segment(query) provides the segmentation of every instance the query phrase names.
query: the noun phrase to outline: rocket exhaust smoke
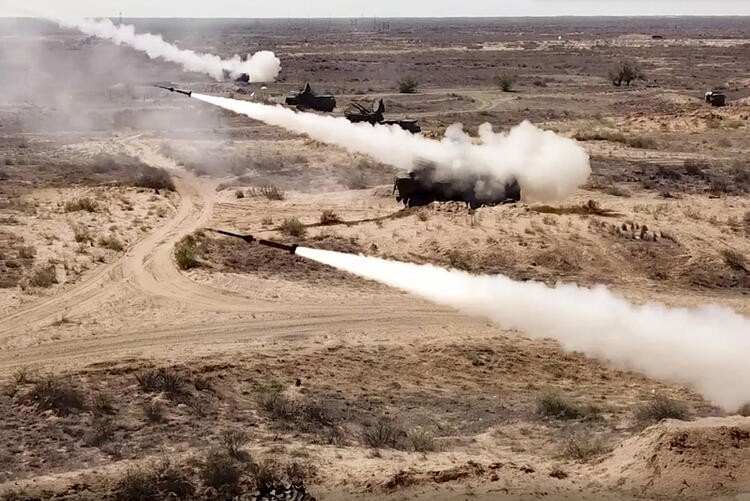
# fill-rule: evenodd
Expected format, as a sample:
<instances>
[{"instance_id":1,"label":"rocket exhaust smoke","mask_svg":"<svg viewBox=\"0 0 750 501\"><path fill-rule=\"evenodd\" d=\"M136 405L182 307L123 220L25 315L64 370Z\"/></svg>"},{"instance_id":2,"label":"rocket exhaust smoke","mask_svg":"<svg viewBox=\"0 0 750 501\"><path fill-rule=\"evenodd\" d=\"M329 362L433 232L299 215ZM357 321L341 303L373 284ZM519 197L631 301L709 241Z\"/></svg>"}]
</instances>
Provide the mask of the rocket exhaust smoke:
<instances>
[{"instance_id":1,"label":"rocket exhaust smoke","mask_svg":"<svg viewBox=\"0 0 750 501\"><path fill-rule=\"evenodd\" d=\"M217 80L223 80L227 74L234 78L246 73L252 82L269 82L274 80L280 72L280 61L271 51L260 51L248 56L244 61L237 55L230 59L222 59L215 55L180 49L176 46L165 41L162 36L149 33L136 35L134 25L125 25L115 26L110 19L97 20L85 19L70 19L51 16L43 16L63 27L76 29L85 34L112 41L116 44L129 46L139 51L145 52L151 59L161 59L179 64L186 71L205 73Z\"/></svg>"},{"instance_id":2,"label":"rocket exhaust smoke","mask_svg":"<svg viewBox=\"0 0 750 501\"><path fill-rule=\"evenodd\" d=\"M476 276L460 271L321 250L299 247L296 252L300 256L421 296L436 303L452 307L468 314L485 317L507 329L518 329L533 338L555 338L567 351L580 351L591 357L605 359L617 367L639 371L651 377L691 385L712 402L733 411L750 401L750 364L746 361L750 348L750 319L726 308L710 306L695 309L671 308L661 304L634 305L602 286L587 288L571 284L559 284L553 288L537 282L516 282L504 276Z\"/></svg>"},{"instance_id":3,"label":"rocket exhaust smoke","mask_svg":"<svg viewBox=\"0 0 750 501\"><path fill-rule=\"evenodd\" d=\"M412 134L395 125L389 126L364 123L352 123L343 118L294 111L284 107L193 93L192 97L208 103L296 133L304 134L315 140L340 146L350 151L366 154L379 161L401 169L410 169L420 160L434 162L438 171L451 178L473 175L486 176L493 181L474 188L477 192L495 189L514 179L518 181L523 199L530 202L551 201L564 199L586 181L591 172L588 155L575 141L559 136L552 132L540 130L529 122L523 122L506 134L494 133L490 124L483 124L479 129L479 142L475 144L458 123L449 127L443 139L439 141Z\"/></svg>"}]
</instances>

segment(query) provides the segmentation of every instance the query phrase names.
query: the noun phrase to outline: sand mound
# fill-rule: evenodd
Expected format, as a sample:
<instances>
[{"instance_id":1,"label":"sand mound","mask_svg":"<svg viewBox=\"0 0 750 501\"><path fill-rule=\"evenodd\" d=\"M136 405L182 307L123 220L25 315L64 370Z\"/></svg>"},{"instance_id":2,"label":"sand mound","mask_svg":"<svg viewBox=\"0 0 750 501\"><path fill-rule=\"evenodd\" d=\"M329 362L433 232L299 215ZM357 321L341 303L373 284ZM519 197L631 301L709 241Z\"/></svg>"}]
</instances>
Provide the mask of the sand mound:
<instances>
[{"instance_id":1,"label":"sand mound","mask_svg":"<svg viewBox=\"0 0 750 501\"><path fill-rule=\"evenodd\" d=\"M729 418L706 418L692 422L666 421L645 430L637 436L623 442L602 465L614 480L621 478L618 483L626 490L639 491L643 494L673 496L679 494L682 499L706 499L717 495L750 492L750 418L733 417Z\"/></svg>"}]
</instances>

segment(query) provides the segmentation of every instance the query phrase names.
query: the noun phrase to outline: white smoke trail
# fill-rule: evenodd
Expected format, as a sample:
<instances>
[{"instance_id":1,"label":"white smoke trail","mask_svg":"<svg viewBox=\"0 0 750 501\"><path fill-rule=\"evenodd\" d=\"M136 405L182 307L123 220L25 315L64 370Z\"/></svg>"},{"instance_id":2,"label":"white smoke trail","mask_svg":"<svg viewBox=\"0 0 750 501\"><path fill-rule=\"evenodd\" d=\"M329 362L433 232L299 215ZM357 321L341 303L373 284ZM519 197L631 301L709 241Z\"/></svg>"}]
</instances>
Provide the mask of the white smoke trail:
<instances>
[{"instance_id":1,"label":"white smoke trail","mask_svg":"<svg viewBox=\"0 0 750 501\"><path fill-rule=\"evenodd\" d=\"M235 78L244 73L248 75L253 82L269 82L274 80L280 72L280 61L271 51L260 51L248 56L244 62L237 54L232 59L222 59L218 56L181 49L165 41L162 36L149 33L136 34L134 25L125 25L115 26L110 19L95 20L87 19L71 19L52 16L43 16L66 28L76 29L88 35L110 40L119 45L123 44L146 53L150 59L160 58L181 65L185 71L201 72L209 75L218 80L224 79L226 73Z\"/></svg>"},{"instance_id":2,"label":"white smoke trail","mask_svg":"<svg viewBox=\"0 0 750 501\"><path fill-rule=\"evenodd\" d=\"M495 134L490 123L479 127L480 143L475 145L459 123L449 127L443 140L439 141L412 134L395 125L389 126L351 123L345 118L298 112L282 107L193 93L194 98L300 134L305 134L314 139L343 147L350 151L366 154L381 162L403 169L410 169L417 160L429 160L439 167L457 173L488 175L499 181L506 182L514 178L518 180L524 201L550 201L564 199L586 181L591 172L588 155L575 141L557 135L550 131L543 131L526 121L505 134Z\"/></svg>"},{"instance_id":3,"label":"white smoke trail","mask_svg":"<svg viewBox=\"0 0 750 501\"><path fill-rule=\"evenodd\" d=\"M651 377L691 385L708 399L726 409L733 410L750 401L750 362L750 319L724 307L710 306L695 309L671 308L661 304L634 305L602 286L587 288L571 284L561 284L551 287L535 282L516 282L504 276L476 276L460 271L386 260L363 256L300 247L295 251L298 255L416 294L440 304L456 308L463 312L488 318L506 329L519 329L534 338L555 338L566 350L583 352L589 356L604 359L618 367L637 370Z\"/></svg>"}]
</instances>

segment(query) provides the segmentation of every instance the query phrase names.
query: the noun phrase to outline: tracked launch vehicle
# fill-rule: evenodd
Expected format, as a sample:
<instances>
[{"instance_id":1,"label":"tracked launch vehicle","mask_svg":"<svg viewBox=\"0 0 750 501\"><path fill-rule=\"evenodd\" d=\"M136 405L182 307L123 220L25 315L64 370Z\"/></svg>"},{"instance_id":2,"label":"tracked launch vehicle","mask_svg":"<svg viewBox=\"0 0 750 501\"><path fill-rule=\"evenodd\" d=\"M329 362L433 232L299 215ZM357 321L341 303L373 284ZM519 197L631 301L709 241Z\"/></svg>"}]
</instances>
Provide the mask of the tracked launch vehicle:
<instances>
[{"instance_id":1,"label":"tracked launch vehicle","mask_svg":"<svg viewBox=\"0 0 750 501\"><path fill-rule=\"evenodd\" d=\"M349 110L345 112L345 117L350 121L354 123L366 122L373 125L377 124L388 125L397 125L403 129L415 134L420 133L421 129L417 120L385 120L384 116L385 108L384 101L380 99L377 106L371 110L369 110L361 104L356 102L352 102Z\"/></svg>"},{"instance_id":2,"label":"tracked launch vehicle","mask_svg":"<svg viewBox=\"0 0 750 501\"><path fill-rule=\"evenodd\" d=\"M331 95L315 95L312 90L310 84L307 82L302 90L289 97L287 97L285 101L287 105L294 106L300 110L312 109L317 111L328 112L332 112L336 105L335 97Z\"/></svg>"},{"instance_id":3,"label":"tracked launch vehicle","mask_svg":"<svg viewBox=\"0 0 750 501\"><path fill-rule=\"evenodd\" d=\"M430 162L418 162L414 169L407 175L395 178L393 192L396 196L396 200L408 207L423 206L433 202L457 201L466 203L470 208L474 209L484 206L492 206L507 203L513 203L521 200L521 191L517 179L499 181L488 176L469 174L460 176L449 172L438 172L436 165Z\"/></svg>"}]
</instances>

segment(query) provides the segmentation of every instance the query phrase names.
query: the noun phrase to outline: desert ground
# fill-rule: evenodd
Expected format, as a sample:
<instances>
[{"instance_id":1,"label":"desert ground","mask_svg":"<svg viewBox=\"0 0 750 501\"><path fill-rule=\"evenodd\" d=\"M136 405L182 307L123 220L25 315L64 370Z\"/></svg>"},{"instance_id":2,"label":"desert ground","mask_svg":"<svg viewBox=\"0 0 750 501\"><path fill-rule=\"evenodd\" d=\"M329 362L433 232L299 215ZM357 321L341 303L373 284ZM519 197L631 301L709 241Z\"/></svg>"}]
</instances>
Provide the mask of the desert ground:
<instances>
[{"instance_id":1,"label":"desert ground","mask_svg":"<svg viewBox=\"0 0 750 501\"><path fill-rule=\"evenodd\" d=\"M694 390L562 349L552 338L540 340L312 262L209 232L214 227L285 242L554 284L606 285L636 304L658 301L671 306L723 305L750 316L750 87L750 19L593 19L485 20L257 20L215 21L132 20L140 31L159 32L182 47L224 55L273 49L282 62L281 79L265 87L214 81L128 49L36 21L0 20L0 494L5 499L254 499L254 491L269 481L300 482L318 499L629 499L750 499L750 409L721 409ZM387 116L417 118L425 135L440 138L448 125L460 121L472 134L485 121L504 131L524 120L580 141L591 157L592 177L572 198L555 204L512 204L471 210L455 202L406 209L392 197L394 168L149 86L158 81L222 96L278 102L307 81L319 92L336 94L339 116L350 101L385 100ZM615 88L607 75L613 63L636 60L646 79ZM705 90L724 89L729 106L713 109L702 100ZM399 93L397 82L408 75L419 81L416 93Z\"/></svg>"}]
</instances>

